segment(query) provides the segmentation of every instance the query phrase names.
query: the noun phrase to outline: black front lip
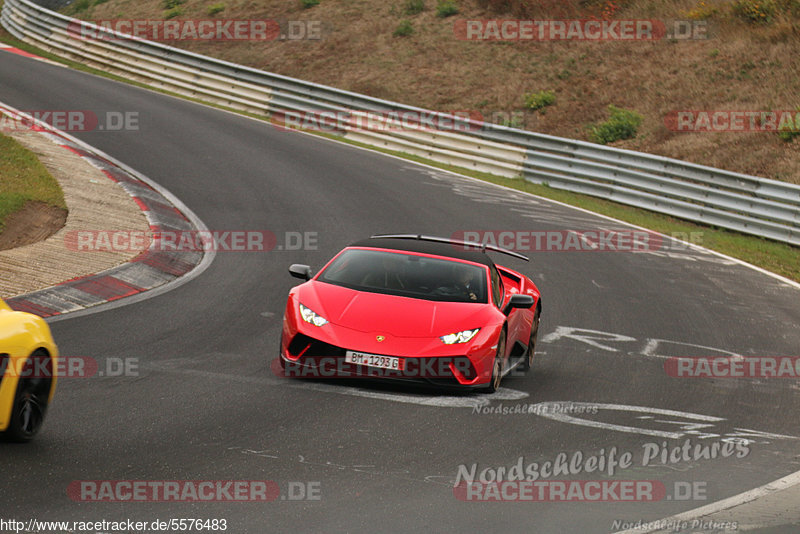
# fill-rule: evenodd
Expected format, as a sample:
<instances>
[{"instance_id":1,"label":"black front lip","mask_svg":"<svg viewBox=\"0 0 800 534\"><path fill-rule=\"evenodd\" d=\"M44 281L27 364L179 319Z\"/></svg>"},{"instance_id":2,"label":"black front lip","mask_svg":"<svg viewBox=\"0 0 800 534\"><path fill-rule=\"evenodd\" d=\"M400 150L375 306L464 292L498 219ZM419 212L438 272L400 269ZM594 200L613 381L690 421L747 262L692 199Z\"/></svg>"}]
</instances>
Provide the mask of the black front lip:
<instances>
[{"instance_id":1,"label":"black front lip","mask_svg":"<svg viewBox=\"0 0 800 534\"><path fill-rule=\"evenodd\" d=\"M311 376L285 377L287 378L336 381L347 381L357 379L369 382L384 382L388 381L398 383L409 383L422 384L430 386L434 386L441 389L449 389L461 391L470 390L477 390L485 388L487 384L460 384L455 377L449 378L403 377L404 376L368 376L351 374L347 371L336 371L342 373L342 376L328 377ZM318 367L307 365L303 361L289 359L281 352L279 356L285 363L304 369L317 370Z\"/></svg>"}]
</instances>

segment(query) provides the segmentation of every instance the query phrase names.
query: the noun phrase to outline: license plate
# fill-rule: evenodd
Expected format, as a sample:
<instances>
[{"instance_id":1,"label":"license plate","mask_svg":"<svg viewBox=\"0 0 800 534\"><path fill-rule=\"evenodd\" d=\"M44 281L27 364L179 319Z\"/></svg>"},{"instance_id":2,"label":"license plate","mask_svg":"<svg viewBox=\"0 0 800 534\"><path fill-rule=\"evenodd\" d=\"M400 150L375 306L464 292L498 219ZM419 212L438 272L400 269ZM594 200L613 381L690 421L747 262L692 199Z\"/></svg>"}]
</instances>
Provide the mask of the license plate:
<instances>
[{"instance_id":1,"label":"license plate","mask_svg":"<svg viewBox=\"0 0 800 534\"><path fill-rule=\"evenodd\" d=\"M390 370L403 370L403 361L401 358L363 353L351 351L346 351L345 361L349 363Z\"/></svg>"}]
</instances>

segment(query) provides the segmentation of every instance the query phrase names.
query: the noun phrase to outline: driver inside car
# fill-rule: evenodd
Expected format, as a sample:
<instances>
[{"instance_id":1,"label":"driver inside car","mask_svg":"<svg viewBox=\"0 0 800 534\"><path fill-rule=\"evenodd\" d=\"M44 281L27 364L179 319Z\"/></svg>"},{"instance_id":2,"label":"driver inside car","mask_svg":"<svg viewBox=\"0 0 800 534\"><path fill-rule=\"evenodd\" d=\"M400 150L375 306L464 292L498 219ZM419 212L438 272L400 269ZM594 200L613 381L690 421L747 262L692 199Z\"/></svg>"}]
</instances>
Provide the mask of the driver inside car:
<instances>
[{"instance_id":1,"label":"driver inside car","mask_svg":"<svg viewBox=\"0 0 800 534\"><path fill-rule=\"evenodd\" d=\"M465 266L455 266L455 278L457 282L457 287L472 301L477 301L478 299L477 295L479 286L479 282L475 277L475 270Z\"/></svg>"},{"instance_id":2,"label":"driver inside car","mask_svg":"<svg viewBox=\"0 0 800 534\"><path fill-rule=\"evenodd\" d=\"M381 263L382 269L371 272L366 275L362 281L364 285L385 289L400 290L405 289L405 285L402 280L400 273L402 272L403 265L402 259L393 254L385 254L381 259Z\"/></svg>"}]
</instances>

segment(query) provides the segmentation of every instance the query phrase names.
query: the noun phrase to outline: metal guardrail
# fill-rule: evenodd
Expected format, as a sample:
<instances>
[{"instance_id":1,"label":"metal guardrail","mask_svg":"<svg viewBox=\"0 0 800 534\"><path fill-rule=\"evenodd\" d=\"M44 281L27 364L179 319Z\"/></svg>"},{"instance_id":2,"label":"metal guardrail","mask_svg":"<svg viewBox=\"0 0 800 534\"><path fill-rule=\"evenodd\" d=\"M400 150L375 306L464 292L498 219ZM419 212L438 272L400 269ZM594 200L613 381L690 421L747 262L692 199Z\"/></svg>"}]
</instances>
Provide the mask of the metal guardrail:
<instances>
[{"instance_id":1,"label":"metal guardrail","mask_svg":"<svg viewBox=\"0 0 800 534\"><path fill-rule=\"evenodd\" d=\"M535 133L442 114L434 114L452 121L454 127L440 130L402 126L389 113L429 117L435 112L295 79L188 52L158 43L129 38L46 9L28 0L5 0L0 22L13 36L47 51L164 90L251 113L280 117L293 112L331 112L342 122L337 132L344 137L368 145L418 155L435 161L507 177L521 177L529 181L602 198L690 220L800 246L800 185L731 172L668 158ZM81 23L110 38L104 39L79 38ZM353 123L371 111L375 120Z\"/></svg>"}]
</instances>

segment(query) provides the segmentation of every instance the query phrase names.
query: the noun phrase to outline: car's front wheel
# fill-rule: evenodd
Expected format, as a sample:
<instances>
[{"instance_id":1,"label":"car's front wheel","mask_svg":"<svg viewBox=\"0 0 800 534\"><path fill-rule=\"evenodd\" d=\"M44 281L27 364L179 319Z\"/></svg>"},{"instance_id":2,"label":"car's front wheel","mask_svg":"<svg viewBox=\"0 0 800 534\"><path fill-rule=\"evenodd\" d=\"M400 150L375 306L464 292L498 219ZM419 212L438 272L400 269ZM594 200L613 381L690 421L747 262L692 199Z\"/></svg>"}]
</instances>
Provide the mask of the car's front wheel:
<instances>
[{"instance_id":1,"label":"car's front wheel","mask_svg":"<svg viewBox=\"0 0 800 534\"><path fill-rule=\"evenodd\" d=\"M499 389L502 379L505 354L506 338L506 332L503 330L498 341L497 351L494 359L491 378L485 389L486 393L494 393Z\"/></svg>"}]
</instances>

